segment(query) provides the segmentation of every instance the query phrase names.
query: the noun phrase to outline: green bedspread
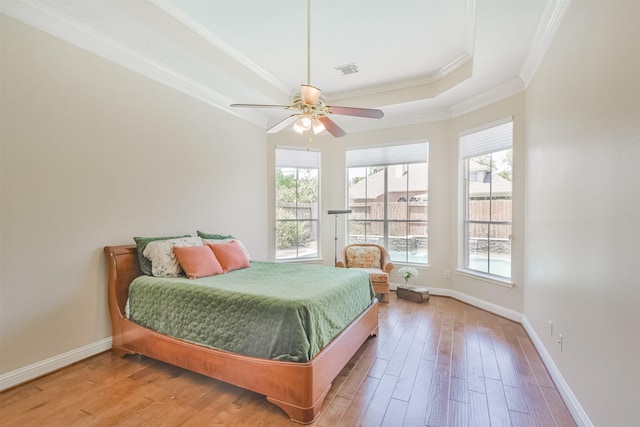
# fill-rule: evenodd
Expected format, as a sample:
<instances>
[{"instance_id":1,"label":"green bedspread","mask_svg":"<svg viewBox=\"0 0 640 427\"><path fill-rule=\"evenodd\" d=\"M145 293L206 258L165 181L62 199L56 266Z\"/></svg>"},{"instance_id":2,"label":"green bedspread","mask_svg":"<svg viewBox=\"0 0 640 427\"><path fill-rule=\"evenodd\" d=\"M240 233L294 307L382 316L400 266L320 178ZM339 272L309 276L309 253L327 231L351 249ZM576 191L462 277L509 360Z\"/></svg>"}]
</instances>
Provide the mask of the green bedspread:
<instances>
[{"instance_id":1,"label":"green bedspread","mask_svg":"<svg viewBox=\"0 0 640 427\"><path fill-rule=\"evenodd\" d=\"M185 278L161 278L141 275L132 282L129 292L129 318L136 323L166 335L218 349L255 357L306 363L368 307L373 303L374 294L368 275L362 271L313 265L285 264L253 261L251 267L219 275L192 280Z\"/></svg>"}]
</instances>

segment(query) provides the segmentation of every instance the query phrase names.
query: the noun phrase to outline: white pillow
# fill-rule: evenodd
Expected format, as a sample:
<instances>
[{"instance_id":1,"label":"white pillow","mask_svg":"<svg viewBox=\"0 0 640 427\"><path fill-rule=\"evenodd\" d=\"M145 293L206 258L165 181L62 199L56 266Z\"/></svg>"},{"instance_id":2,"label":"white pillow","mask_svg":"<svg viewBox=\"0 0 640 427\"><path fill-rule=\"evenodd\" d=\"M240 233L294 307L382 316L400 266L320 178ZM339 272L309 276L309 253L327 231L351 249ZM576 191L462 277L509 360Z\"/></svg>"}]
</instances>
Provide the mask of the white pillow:
<instances>
[{"instance_id":1,"label":"white pillow","mask_svg":"<svg viewBox=\"0 0 640 427\"><path fill-rule=\"evenodd\" d=\"M152 267L152 272L153 276L162 277L177 277L182 273L182 269L173 251L173 246L203 246L204 244L200 237L186 237L164 240L159 240L148 243L142 254L151 261Z\"/></svg>"},{"instance_id":2,"label":"white pillow","mask_svg":"<svg viewBox=\"0 0 640 427\"><path fill-rule=\"evenodd\" d=\"M227 239L202 239L205 244L209 243L210 244L222 244L227 243L231 241L236 241L249 261L251 261L251 257L249 252L245 245L239 240L234 238L231 238Z\"/></svg>"}]
</instances>

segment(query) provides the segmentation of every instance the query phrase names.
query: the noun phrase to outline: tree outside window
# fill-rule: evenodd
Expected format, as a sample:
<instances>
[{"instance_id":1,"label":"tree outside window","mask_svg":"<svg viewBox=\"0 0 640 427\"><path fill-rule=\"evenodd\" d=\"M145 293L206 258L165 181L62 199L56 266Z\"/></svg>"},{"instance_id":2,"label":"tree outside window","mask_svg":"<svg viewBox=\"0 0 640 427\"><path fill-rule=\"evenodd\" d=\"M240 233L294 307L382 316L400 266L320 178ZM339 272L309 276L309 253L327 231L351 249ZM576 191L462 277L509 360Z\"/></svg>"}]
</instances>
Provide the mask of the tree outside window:
<instances>
[{"instance_id":1,"label":"tree outside window","mask_svg":"<svg viewBox=\"0 0 640 427\"><path fill-rule=\"evenodd\" d=\"M319 153L311 152L312 163L317 157L318 167L304 167L308 161L296 161L296 157L305 157L304 151L277 149L276 183L276 210L275 214L276 224L276 260L311 258L318 258L319 196ZM293 164L298 162L302 167L284 166L282 164Z\"/></svg>"}]
</instances>

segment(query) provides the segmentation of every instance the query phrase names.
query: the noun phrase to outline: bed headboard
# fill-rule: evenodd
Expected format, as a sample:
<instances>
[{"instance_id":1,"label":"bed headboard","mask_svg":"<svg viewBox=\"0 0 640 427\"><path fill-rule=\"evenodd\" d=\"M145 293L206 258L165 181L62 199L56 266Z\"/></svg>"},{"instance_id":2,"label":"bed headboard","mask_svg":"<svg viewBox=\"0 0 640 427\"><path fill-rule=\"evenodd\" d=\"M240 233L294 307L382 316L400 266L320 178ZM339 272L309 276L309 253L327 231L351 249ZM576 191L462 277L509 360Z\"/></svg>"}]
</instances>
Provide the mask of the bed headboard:
<instances>
[{"instance_id":1,"label":"bed headboard","mask_svg":"<svg viewBox=\"0 0 640 427\"><path fill-rule=\"evenodd\" d=\"M135 245L121 245L119 246L106 246L104 250L107 257L108 281L108 294L110 314L113 320L115 315L123 316L126 303L128 296L128 289L133 279L143 274L140 269L137 254L137 249Z\"/></svg>"}]
</instances>

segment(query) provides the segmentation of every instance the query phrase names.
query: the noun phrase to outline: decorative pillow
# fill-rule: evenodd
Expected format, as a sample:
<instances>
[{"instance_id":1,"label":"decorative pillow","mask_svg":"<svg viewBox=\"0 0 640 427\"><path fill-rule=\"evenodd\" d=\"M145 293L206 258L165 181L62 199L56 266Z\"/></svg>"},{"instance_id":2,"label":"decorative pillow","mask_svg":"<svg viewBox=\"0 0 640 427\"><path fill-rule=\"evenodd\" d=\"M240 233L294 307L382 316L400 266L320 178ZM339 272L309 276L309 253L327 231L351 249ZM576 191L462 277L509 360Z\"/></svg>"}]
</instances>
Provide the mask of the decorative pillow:
<instances>
[{"instance_id":1,"label":"decorative pillow","mask_svg":"<svg viewBox=\"0 0 640 427\"><path fill-rule=\"evenodd\" d=\"M251 261L251 256L248 250L244 244L239 240L234 238L220 239L207 239L203 238L203 242L206 244L222 244L227 243L231 241L236 241L241 248L248 260Z\"/></svg>"},{"instance_id":2,"label":"decorative pillow","mask_svg":"<svg viewBox=\"0 0 640 427\"><path fill-rule=\"evenodd\" d=\"M166 240L157 240L148 243L142 254L151 261L151 271L153 276L162 277L174 277L178 276L183 272L177 260L173 251L173 246L204 246L201 237L184 237Z\"/></svg>"},{"instance_id":3,"label":"decorative pillow","mask_svg":"<svg viewBox=\"0 0 640 427\"><path fill-rule=\"evenodd\" d=\"M183 235L179 236L155 237L135 237L133 238L136 243L137 247L137 252L139 264L142 272L147 275L152 275L152 268L151 261L144 256L144 251L149 243L153 241L160 240L165 240L179 238L192 237L189 235Z\"/></svg>"},{"instance_id":4,"label":"decorative pillow","mask_svg":"<svg viewBox=\"0 0 640 427\"><path fill-rule=\"evenodd\" d=\"M216 258L212 250L207 246L197 246L185 247L174 246L173 251L180 265L187 275L189 279L192 279L220 274L224 272L220 264Z\"/></svg>"},{"instance_id":5,"label":"decorative pillow","mask_svg":"<svg viewBox=\"0 0 640 427\"><path fill-rule=\"evenodd\" d=\"M244 253L237 241L233 240L226 243L220 244L215 244L207 243L220 263L225 273L235 270L245 268L250 266L249 260Z\"/></svg>"},{"instance_id":6,"label":"decorative pillow","mask_svg":"<svg viewBox=\"0 0 640 427\"><path fill-rule=\"evenodd\" d=\"M202 238L204 239L221 240L228 239L232 239L235 237L231 235L212 234L208 233L207 233L197 230L197 235Z\"/></svg>"},{"instance_id":7,"label":"decorative pillow","mask_svg":"<svg viewBox=\"0 0 640 427\"><path fill-rule=\"evenodd\" d=\"M372 246L349 246L346 251L346 262L348 268L381 268L381 256L379 248Z\"/></svg>"}]
</instances>

